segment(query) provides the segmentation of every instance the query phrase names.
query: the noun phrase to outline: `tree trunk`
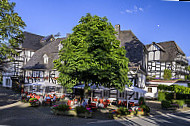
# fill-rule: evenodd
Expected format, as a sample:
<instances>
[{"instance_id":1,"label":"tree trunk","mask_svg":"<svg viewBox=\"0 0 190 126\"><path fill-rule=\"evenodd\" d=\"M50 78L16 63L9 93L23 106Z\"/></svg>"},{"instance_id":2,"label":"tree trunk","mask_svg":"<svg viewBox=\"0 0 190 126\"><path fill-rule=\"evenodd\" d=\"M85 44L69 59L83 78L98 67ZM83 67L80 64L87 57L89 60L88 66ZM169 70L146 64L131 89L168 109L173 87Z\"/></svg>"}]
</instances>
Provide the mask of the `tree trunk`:
<instances>
[{"instance_id":1,"label":"tree trunk","mask_svg":"<svg viewBox=\"0 0 190 126\"><path fill-rule=\"evenodd\" d=\"M174 91L174 98L176 101L176 93Z\"/></svg>"},{"instance_id":2,"label":"tree trunk","mask_svg":"<svg viewBox=\"0 0 190 126\"><path fill-rule=\"evenodd\" d=\"M84 94L84 98L87 99L88 99L88 85L85 81Z\"/></svg>"}]
</instances>

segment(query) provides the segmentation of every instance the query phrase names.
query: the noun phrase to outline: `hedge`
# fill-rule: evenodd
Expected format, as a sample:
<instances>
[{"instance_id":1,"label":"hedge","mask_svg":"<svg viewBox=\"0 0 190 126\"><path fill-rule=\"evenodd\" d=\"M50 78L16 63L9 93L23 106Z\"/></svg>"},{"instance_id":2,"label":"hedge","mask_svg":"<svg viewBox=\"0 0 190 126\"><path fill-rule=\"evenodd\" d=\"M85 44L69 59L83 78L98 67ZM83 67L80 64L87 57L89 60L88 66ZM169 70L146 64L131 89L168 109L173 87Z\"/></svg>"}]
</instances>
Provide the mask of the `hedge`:
<instances>
[{"instance_id":1,"label":"hedge","mask_svg":"<svg viewBox=\"0 0 190 126\"><path fill-rule=\"evenodd\" d=\"M171 86L164 85L160 84L162 85L158 85L158 89L160 90L167 91L172 91L176 93L187 94L189 94L190 92L190 88L184 86L176 85L169 85Z\"/></svg>"}]
</instances>

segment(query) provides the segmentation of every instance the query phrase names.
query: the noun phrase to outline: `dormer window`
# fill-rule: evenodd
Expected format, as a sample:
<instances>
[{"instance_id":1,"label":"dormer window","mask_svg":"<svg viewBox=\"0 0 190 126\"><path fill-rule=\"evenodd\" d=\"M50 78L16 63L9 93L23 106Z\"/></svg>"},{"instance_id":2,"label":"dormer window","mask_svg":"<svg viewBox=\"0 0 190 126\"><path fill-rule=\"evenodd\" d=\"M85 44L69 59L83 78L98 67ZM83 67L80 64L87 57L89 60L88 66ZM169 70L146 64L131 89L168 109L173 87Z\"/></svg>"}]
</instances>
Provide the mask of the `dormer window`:
<instances>
[{"instance_id":1,"label":"dormer window","mask_svg":"<svg viewBox=\"0 0 190 126\"><path fill-rule=\"evenodd\" d=\"M64 46L60 43L59 42L58 49L59 50L61 50L63 47Z\"/></svg>"},{"instance_id":2,"label":"dormer window","mask_svg":"<svg viewBox=\"0 0 190 126\"><path fill-rule=\"evenodd\" d=\"M44 64L48 64L48 57L45 53L43 57L44 59Z\"/></svg>"}]
</instances>

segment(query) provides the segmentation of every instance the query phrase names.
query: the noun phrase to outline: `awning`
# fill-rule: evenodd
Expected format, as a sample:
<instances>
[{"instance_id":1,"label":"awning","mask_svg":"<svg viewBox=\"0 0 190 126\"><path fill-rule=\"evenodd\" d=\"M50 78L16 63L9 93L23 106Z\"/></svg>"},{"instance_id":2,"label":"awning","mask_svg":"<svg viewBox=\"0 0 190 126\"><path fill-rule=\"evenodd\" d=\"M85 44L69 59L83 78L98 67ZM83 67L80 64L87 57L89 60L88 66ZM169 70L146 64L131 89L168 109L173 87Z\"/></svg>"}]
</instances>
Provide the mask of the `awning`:
<instances>
[{"instance_id":1,"label":"awning","mask_svg":"<svg viewBox=\"0 0 190 126\"><path fill-rule=\"evenodd\" d=\"M60 85L47 82L33 82L35 83L25 84L23 85L26 86L37 86L50 87L63 87Z\"/></svg>"},{"instance_id":2,"label":"awning","mask_svg":"<svg viewBox=\"0 0 190 126\"><path fill-rule=\"evenodd\" d=\"M146 93L146 91L142 89L137 87L132 86L128 88L134 91L134 92L145 93Z\"/></svg>"}]
</instances>

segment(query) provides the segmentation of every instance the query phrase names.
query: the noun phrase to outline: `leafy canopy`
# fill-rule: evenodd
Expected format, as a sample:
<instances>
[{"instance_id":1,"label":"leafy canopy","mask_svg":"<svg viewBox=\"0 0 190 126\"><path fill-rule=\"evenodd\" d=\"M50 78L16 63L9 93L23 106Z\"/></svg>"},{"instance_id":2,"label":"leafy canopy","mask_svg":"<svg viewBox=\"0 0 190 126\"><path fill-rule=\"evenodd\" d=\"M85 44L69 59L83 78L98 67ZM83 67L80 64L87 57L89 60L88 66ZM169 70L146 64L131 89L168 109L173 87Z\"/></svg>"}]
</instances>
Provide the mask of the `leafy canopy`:
<instances>
[{"instance_id":1,"label":"leafy canopy","mask_svg":"<svg viewBox=\"0 0 190 126\"><path fill-rule=\"evenodd\" d=\"M61 42L63 47L59 53L59 59L54 61L56 69L60 72L58 80L60 83L68 89L71 89L72 87L80 82L85 83L86 88L91 84L101 85L107 87L114 87L117 89L123 90L126 84L130 85L131 84L127 77L128 69L128 64L129 60L125 57L126 53L125 49L122 47L120 47L120 41L116 39L115 34L117 34L111 24L106 17L92 16L88 13L86 16L81 18L78 25L73 28L73 33L65 40Z\"/></svg>"},{"instance_id":2,"label":"leafy canopy","mask_svg":"<svg viewBox=\"0 0 190 126\"><path fill-rule=\"evenodd\" d=\"M16 51L13 49L19 46L19 43L22 43L23 37L24 37L22 33L22 29L25 27L25 23L22 21L21 17L18 16L18 13L15 13L14 10L15 4L14 2L10 2L7 0L0 0L0 61L2 61L2 57L3 59L6 55L7 54L16 54ZM10 57L11 59L11 55L7 55L9 59Z\"/></svg>"}]
</instances>

